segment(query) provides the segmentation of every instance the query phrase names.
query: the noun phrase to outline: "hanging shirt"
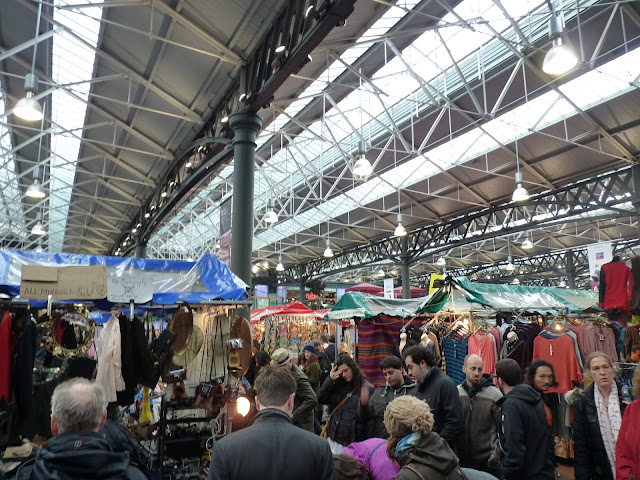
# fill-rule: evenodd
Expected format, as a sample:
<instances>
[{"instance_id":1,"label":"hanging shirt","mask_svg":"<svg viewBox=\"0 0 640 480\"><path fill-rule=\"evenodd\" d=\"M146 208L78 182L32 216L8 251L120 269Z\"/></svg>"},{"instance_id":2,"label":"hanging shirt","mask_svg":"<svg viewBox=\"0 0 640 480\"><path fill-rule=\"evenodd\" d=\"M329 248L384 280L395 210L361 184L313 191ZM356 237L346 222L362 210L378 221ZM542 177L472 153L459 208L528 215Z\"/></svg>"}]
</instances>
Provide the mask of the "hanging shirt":
<instances>
[{"instance_id":1,"label":"hanging shirt","mask_svg":"<svg viewBox=\"0 0 640 480\"><path fill-rule=\"evenodd\" d=\"M534 342L533 359L544 359L550 362L553 366L555 378L559 386L548 390L549 393L565 393L573 388L572 381L582 381L582 371L576 353L576 345L574 345L575 340L570 336L566 334L562 334L554 339L545 338L542 334L535 338Z\"/></svg>"},{"instance_id":2,"label":"hanging shirt","mask_svg":"<svg viewBox=\"0 0 640 480\"><path fill-rule=\"evenodd\" d=\"M630 269L625 262L611 262L602 265L600 273L599 294L599 307L606 310L615 309L629 309L630 305L631 294L633 287L633 280Z\"/></svg>"},{"instance_id":3,"label":"hanging shirt","mask_svg":"<svg viewBox=\"0 0 640 480\"><path fill-rule=\"evenodd\" d=\"M468 338L468 354L476 354L480 356L484 363L483 373L495 374L496 354L496 349L495 338L490 333L484 332L477 332Z\"/></svg>"},{"instance_id":4,"label":"hanging shirt","mask_svg":"<svg viewBox=\"0 0 640 480\"><path fill-rule=\"evenodd\" d=\"M449 337L447 337L442 340L442 352L443 356L446 361L446 374L452 378L456 384L461 384L466 377L462 370L464 359L468 352L468 339L465 337L460 339L456 339Z\"/></svg>"},{"instance_id":5,"label":"hanging shirt","mask_svg":"<svg viewBox=\"0 0 640 480\"><path fill-rule=\"evenodd\" d=\"M122 374L121 351L121 339L119 319L113 315L108 321L98 337L95 340L96 351L98 356L98 365L96 382L104 388L107 395L108 402L117 402L117 392L125 389L125 384Z\"/></svg>"}]
</instances>

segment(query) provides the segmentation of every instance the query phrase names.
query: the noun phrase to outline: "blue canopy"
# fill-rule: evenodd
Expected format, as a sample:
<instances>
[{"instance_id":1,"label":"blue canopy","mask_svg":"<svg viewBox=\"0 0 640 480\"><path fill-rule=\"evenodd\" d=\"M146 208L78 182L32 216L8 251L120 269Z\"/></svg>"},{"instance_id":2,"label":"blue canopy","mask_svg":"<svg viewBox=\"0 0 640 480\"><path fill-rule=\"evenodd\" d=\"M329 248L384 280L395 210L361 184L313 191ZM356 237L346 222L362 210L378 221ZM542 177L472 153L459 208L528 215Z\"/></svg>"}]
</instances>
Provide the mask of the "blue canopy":
<instances>
[{"instance_id":1,"label":"blue canopy","mask_svg":"<svg viewBox=\"0 0 640 480\"><path fill-rule=\"evenodd\" d=\"M14 297L19 295L22 270L22 265L59 266L77 266L102 265L106 266L108 279L107 299L91 299L100 309L107 309L115 303L106 300L111 297L110 290L123 278L143 279L151 297L140 303L150 302L161 304L174 304L181 301L195 304L217 300L246 300L248 297L246 292L247 286L243 281L230 271L228 267L214 256L206 254L197 262L177 261L150 259L96 256L90 255L39 253L16 250L0 250L0 292Z\"/></svg>"}]
</instances>

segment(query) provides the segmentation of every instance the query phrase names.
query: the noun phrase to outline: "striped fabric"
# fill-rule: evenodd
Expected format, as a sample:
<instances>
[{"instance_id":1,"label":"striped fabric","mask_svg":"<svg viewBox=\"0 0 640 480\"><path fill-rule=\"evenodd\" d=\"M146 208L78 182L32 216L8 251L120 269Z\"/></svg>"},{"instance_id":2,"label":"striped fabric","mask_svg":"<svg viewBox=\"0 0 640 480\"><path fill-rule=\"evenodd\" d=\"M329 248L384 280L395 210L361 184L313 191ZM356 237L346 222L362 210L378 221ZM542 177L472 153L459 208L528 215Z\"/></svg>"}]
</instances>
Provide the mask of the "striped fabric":
<instances>
[{"instance_id":1,"label":"striped fabric","mask_svg":"<svg viewBox=\"0 0 640 480\"><path fill-rule=\"evenodd\" d=\"M385 385L385 380L380 367L382 360L388 356L394 354L394 343L397 339L402 327L406 322L406 319L400 319L395 317L379 316L374 319L369 319L363 320L358 323L358 355L357 362L359 367L363 372L369 382L376 386ZM422 324L422 319L416 319L411 322L419 328Z\"/></svg>"}]
</instances>

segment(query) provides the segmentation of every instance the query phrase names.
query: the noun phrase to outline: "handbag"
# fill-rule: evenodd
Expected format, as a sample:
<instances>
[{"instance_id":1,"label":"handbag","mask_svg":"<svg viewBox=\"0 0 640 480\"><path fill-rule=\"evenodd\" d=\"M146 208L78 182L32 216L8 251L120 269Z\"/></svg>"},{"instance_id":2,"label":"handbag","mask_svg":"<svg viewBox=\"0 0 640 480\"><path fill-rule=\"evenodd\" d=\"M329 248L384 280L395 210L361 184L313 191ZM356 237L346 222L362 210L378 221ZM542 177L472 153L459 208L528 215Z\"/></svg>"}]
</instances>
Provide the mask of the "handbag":
<instances>
[{"instance_id":1,"label":"handbag","mask_svg":"<svg viewBox=\"0 0 640 480\"><path fill-rule=\"evenodd\" d=\"M328 427L332 417L336 412L338 410L343 406L348 399L352 396L354 392L352 391L337 405L331 413L329 419L324 426L320 434L320 437L326 439L328 438Z\"/></svg>"}]
</instances>

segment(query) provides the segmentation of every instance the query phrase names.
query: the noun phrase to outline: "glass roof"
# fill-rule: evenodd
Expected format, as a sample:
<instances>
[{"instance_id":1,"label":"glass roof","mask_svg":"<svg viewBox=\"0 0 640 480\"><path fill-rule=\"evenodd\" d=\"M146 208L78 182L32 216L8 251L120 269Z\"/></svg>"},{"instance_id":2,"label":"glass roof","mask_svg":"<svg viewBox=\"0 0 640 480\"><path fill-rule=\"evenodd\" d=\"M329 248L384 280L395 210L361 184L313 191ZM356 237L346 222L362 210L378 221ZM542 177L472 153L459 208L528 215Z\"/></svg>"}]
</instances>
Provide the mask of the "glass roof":
<instances>
[{"instance_id":1,"label":"glass roof","mask_svg":"<svg viewBox=\"0 0 640 480\"><path fill-rule=\"evenodd\" d=\"M53 36L52 79L58 85L72 84L65 88L55 88L52 92L51 118L53 130L51 137L49 218L49 239L48 250L52 252L62 252L67 220L74 182L83 129L95 56L94 49L97 45L100 22L103 0L84 0L97 6L78 9L70 9L54 8L54 20L83 38L89 45L82 44L65 29L59 30ZM63 0L55 0L55 6L71 5L77 2Z\"/></svg>"},{"instance_id":2,"label":"glass roof","mask_svg":"<svg viewBox=\"0 0 640 480\"><path fill-rule=\"evenodd\" d=\"M506 41L518 43L520 39L501 10L491 0L465 0L455 10L456 14L470 21L462 27L453 13L444 17L437 30L426 31L403 51L402 59L394 57L373 76L370 82L364 81L334 108L324 98L326 114L290 141L286 147L264 159L265 163L256 173L254 210L261 213L271 198L278 198L281 221L254 236L253 249L257 250L358 208L469 160L578 113L567 99L580 109L587 109L629 91L640 72L640 51L634 50L561 86L561 94L550 91L502 114L489 122L437 146L427 144L423 150L395 168L373 175L365 182L354 183L352 188L342 192L303 211L293 212L284 208L293 191L331 167L350 164L362 138L370 145L392 133L395 125L434 109L441 100L448 102L448 95L463 88L462 74L467 82L481 74L482 70L498 66L513 55L491 30L499 32ZM259 135L258 146L263 145L271 138L281 141L285 126L316 96L321 94L347 67L336 61ZM546 2L536 1L502 2L510 17L516 21L530 43L547 35L549 15ZM344 63L351 64L368 49L372 40L378 41L404 14L403 9L391 8L358 42L341 56ZM208 235L197 237L195 247L206 247L218 234L218 213L215 208L193 217L193 221L208 225ZM233 167L229 165L198 197L203 198L233 175ZM162 240L164 244L184 244L191 235L187 228ZM184 220L184 210L150 240L157 242L173 225ZM567 19L575 14L575 1L564 2L564 14ZM406 8L412 9L418 2L406 2ZM581 2L581 8L595 1ZM200 200L195 198L188 209Z\"/></svg>"}]
</instances>

